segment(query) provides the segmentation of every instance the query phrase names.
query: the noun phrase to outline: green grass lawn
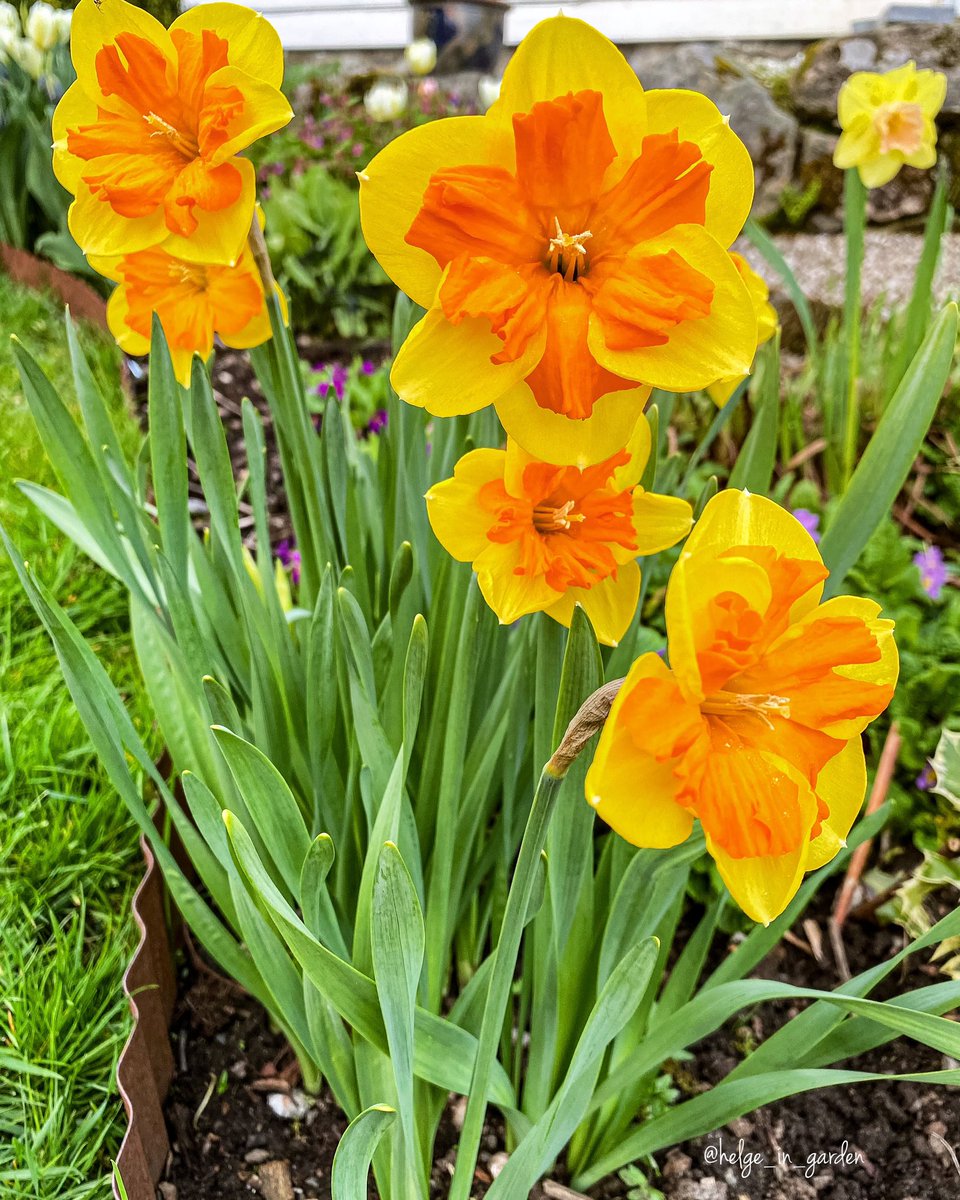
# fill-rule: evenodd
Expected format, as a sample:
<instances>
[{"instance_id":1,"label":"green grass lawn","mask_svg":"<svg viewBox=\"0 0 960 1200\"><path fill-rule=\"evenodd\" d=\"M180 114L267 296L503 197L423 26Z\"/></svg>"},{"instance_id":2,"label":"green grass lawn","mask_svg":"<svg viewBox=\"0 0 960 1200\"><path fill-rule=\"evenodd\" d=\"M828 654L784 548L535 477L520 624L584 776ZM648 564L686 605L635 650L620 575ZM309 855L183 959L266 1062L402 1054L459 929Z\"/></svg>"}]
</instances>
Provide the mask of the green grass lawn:
<instances>
[{"instance_id":1,"label":"green grass lawn","mask_svg":"<svg viewBox=\"0 0 960 1200\"><path fill-rule=\"evenodd\" d=\"M124 1122L114 1079L115 1062L130 1027L120 979L136 940L127 905L141 866L136 834L124 808L104 778L61 677L56 658L5 557L0 550L0 1197L107 1197L111 1157L116 1154ZM0 516L25 556L94 643L121 689L133 694L138 671L128 637L123 590L78 552L20 496L13 481L25 477L55 486L22 395L7 338L0 345ZM66 397L72 394L60 306L13 285L0 275L0 330L16 331ZM99 379L110 386L123 442L133 447L138 433L119 392L117 350L106 337L85 329L82 340ZM145 704L134 702L141 721L147 720Z\"/></svg>"}]
</instances>

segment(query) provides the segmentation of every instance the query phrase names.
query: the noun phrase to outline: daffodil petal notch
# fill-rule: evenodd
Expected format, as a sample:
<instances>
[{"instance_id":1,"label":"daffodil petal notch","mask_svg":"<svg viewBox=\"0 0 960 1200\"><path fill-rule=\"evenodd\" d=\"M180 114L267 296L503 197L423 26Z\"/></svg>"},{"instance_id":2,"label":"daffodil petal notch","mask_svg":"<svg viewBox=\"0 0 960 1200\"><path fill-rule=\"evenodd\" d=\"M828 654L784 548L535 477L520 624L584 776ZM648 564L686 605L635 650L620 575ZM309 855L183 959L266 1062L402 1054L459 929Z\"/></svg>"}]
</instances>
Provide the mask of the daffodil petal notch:
<instances>
[{"instance_id":1,"label":"daffodil petal notch","mask_svg":"<svg viewBox=\"0 0 960 1200\"><path fill-rule=\"evenodd\" d=\"M707 848L733 898L752 919L767 924L785 911L806 872L826 864L840 851L861 806L867 782L860 733L888 706L896 683L898 663L892 625L868 599L844 596L820 603L826 572L815 545L797 519L765 498L730 489L710 501L686 543L668 585L666 609L669 664L650 654L635 662L615 700L586 780L586 798L605 821L636 846L660 847L682 841L697 819L705 830Z\"/></svg>"},{"instance_id":2,"label":"daffodil petal notch","mask_svg":"<svg viewBox=\"0 0 960 1200\"><path fill-rule=\"evenodd\" d=\"M726 250L749 212L754 176L747 151L710 100L681 90L647 94L619 50L593 28L573 18L553 17L541 23L522 41L504 77L499 99L483 117L452 118L411 130L388 145L361 174L361 221L371 251L398 286L429 311L397 358L393 381L400 397L437 415L455 415L493 403L509 435L533 452L565 465L588 466L604 460L626 442L653 386L684 392L749 371L757 341L757 324L750 295Z\"/></svg>"}]
</instances>

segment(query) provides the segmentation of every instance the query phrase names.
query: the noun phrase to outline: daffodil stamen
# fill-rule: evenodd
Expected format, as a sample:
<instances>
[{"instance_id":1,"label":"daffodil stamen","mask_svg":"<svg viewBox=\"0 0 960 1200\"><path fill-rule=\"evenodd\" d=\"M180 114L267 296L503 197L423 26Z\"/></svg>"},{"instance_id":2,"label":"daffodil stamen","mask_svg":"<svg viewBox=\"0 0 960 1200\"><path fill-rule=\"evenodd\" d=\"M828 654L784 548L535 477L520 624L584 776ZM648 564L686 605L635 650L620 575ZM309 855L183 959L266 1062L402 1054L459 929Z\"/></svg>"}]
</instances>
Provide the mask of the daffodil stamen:
<instances>
[{"instance_id":1,"label":"daffodil stamen","mask_svg":"<svg viewBox=\"0 0 960 1200\"><path fill-rule=\"evenodd\" d=\"M589 229L577 234L569 235L564 233L560 224L559 217L554 216L556 235L549 240L549 271L562 274L566 282L574 282L585 272L587 253L584 242L594 236Z\"/></svg>"},{"instance_id":2,"label":"daffodil stamen","mask_svg":"<svg viewBox=\"0 0 960 1200\"><path fill-rule=\"evenodd\" d=\"M150 138L165 137L173 147L188 160L197 157L198 151L196 140L192 141L173 125L157 114L151 111L143 115L143 120L151 129Z\"/></svg>"},{"instance_id":3,"label":"daffodil stamen","mask_svg":"<svg viewBox=\"0 0 960 1200\"><path fill-rule=\"evenodd\" d=\"M582 523L585 519L585 515L574 511L575 501L571 499L558 508L547 504L536 505L533 510L533 521L535 529L542 534L567 530L575 523Z\"/></svg>"},{"instance_id":4,"label":"daffodil stamen","mask_svg":"<svg viewBox=\"0 0 960 1200\"><path fill-rule=\"evenodd\" d=\"M702 713L719 716L736 716L755 715L770 729L774 727L770 716L778 716L786 719L790 719L790 703L789 698L771 694L746 694L721 690L707 697L700 706Z\"/></svg>"}]
</instances>

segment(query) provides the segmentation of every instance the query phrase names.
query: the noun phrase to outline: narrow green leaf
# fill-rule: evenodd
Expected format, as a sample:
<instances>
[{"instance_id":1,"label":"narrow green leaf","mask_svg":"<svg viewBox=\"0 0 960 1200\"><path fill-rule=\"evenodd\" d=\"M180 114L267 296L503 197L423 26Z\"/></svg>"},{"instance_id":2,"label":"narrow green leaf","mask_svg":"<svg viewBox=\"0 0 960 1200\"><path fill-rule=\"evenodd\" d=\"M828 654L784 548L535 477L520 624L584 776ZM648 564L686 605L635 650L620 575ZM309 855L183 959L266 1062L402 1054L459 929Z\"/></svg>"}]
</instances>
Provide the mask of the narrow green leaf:
<instances>
[{"instance_id":1,"label":"narrow green leaf","mask_svg":"<svg viewBox=\"0 0 960 1200\"><path fill-rule=\"evenodd\" d=\"M379 1104L367 1108L352 1121L340 1140L334 1158L331 1174L331 1188L332 1200L367 1200L368 1192L367 1179L372 1159L381 1139L396 1117L395 1110L385 1105Z\"/></svg>"},{"instance_id":2,"label":"narrow green leaf","mask_svg":"<svg viewBox=\"0 0 960 1200\"><path fill-rule=\"evenodd\" d=\"M756 390L756 400L751 427L731 472L728 486L747 490L758 495L768 495L775 464L780 412L779 375L779 337L775 337L758 351L758 364L761 375L760 385Z\"/></svg>"},{"instance_id":3,"label":"narrow green leaf","mask_svg":"<svg viewBox=\"0 0 960 1200\"><path fill-rule=\"evenodd\" d=\"M163 548L176 577L186 580L189 540L193 536L188 505L188 482L186 441L179 387L174 374L168 346L158 316L154 312L152 335L148 395L149 437L153 487Z\"/></svg>"}]
</instances>

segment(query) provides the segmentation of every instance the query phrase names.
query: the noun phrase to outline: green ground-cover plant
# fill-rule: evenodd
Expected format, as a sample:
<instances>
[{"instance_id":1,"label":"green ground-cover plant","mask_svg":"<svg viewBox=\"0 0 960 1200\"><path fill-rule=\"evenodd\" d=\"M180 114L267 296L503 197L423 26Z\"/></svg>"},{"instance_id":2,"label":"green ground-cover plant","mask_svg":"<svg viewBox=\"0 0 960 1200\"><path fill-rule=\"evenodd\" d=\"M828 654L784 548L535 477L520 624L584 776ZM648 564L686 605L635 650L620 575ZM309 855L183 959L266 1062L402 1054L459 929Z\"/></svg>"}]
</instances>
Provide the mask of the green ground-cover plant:
<instances>
[{"instance_id":1,"label":"green ground-cover plant","mask_svg":"<svg viewBox=\"0 0 960 1200\"><path fill-rule=\"evenodd\" d=\"M130 1024L120 981L136 938L127 906L140 866L134 830L120 798L105 777L87 733L58 672L56 657L25 598L8 559L0 564L0 1032L0 1197L74 1200L100 1194L122 1134L122 1109L115 1085L115 1063ZM31 561L94 645L150 743L149 724L127 627L126 603L122 590L30 505L13 484L18 475L50 481L50 468L20 391L9 345L0 346L0 386L4 418L0 426L0 511ZM70 371L58 305L0 278L0 327L27 329L46 370L59 388L69 388ZM95 331L80 332L129 451L137 441L136 429L117 386L119 360L115 347Z\"/></svg>"},{"instance_id":2,"label":"green ground-cover plant","mask_svg":"<svg viewBox=\"0 0 960 1200\"><path fill-rule=\"evenodd\" d=\"M428 529L420 497L468 444L489 445L496 432L484 414L437 423L392 397L374 456L331 396L318 435L308 413L301 371L274 305L274 341L252 354L276 420L301 568L291 607L277 590L267 530L260 423L249 404L243 421L252 469L245 490L257 522L258 554L252 569L242 553L230 459L204 370L197 362L189 393L176 387L159 326L151 360L149 440L139 458L146 471L126 471L80 354L73 357L84 422L77 426L25 351L17 349L25 388L66 497L26 484L28 494L127 586L146 687L185 788L186 810L178 806L96 658L42 582L7 542L24 585L53 637L67 679L111 777L161 858L175 899L206 950L268 1008L296 1048L308 1088L325 1079L354 1124L340 1154L337 1200L354 1200L371 1156L382 1196L424 1195L436 1128L450 1091L472 1095L464 1137L473 1137L487 1097L505 1114L512 1164L495 1183L497 1197L523 1197L562 1151L579 1186L794 1090L870 1077L829 1067L861 1049L905 1032L951 1053L960 1050L953 1025L936 1016L956 1004L959 984L934 985L882 1006L864 998L901 958L877 966L834 994L746 978L831 872L843 867L854 845L881 825L887 811L859 824L847 850L808 882L780 919L754 930L712 976L702 972L724 901L711 902L668 978L664 975L699 840L665 853L634 850L611 833L595 835L577 764L562 783L547 773L530 811L532 785L578 705L604 678L616 678L651 636L639 617L619 648L600 654L587 620L578 614L569 635L545 619L504 630L481 603L469 569L443 556ZM949 308L933 326L835 512L824 546L836 592L906 475L936 407L953 353L957 315ZM759 999L788 995L818 1001L712 1091L634 1125L636 1112L651 1105L661 1064ZM778 439L776 344L770 344L756 390L755 415L736 469L741 487L769 490ZM141 776L151 775L199 872L201 891L189 884L152 828L141 792ZM673 398L662 394L648 418L658 434L649 470L659 489L683 484L684 465L658 453ZM209 508L210 534L198 538L188 517L185 443L190 442ZM919 950L959 931L954 913L912 946ZM522 943L524 969L514 989L512 957ZM511 866L526 821L525 847L511 881ZM410 324L410 306L399 307L399 333ZM497 672L479 669L495 654Z\"/></svg>"}]
</instances>

